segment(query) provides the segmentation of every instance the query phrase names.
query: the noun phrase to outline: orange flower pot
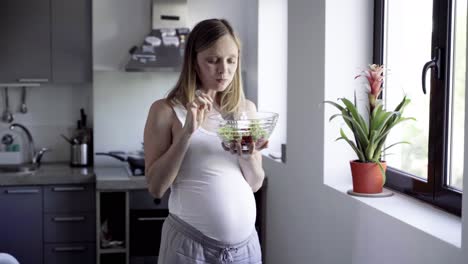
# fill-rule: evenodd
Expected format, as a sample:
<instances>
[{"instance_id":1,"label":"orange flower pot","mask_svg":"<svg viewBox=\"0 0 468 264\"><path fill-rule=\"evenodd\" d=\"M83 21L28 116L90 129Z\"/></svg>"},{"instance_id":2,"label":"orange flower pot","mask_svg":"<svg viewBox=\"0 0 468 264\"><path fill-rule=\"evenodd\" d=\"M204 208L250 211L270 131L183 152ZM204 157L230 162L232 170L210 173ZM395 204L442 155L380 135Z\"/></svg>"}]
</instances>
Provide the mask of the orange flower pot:
<instances>
[{"instance_id":1,"label":"orange flower pot","mask_svg":"<svg viewBox=\"0 0 468 264\"><path fill-rule=\"evenodd\" d=\"M382 192L383 182L383 177L382 173L378 164L370 162L366 163L355 161L350 161L353 185L353 191L357 193L363 193L374 194ZM386 162L380 162L385 172L386 170Z\"/></svg>"}]
</instances>

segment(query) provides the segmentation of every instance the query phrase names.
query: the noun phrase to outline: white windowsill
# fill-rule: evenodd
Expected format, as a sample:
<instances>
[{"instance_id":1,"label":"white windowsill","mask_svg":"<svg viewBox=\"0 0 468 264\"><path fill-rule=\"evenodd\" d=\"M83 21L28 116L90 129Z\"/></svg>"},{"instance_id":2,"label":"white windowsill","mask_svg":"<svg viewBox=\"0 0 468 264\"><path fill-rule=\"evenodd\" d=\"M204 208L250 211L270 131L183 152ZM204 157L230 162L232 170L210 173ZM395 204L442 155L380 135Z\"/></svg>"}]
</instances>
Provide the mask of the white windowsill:
<instances>
[{"instance_id":1,"label":"white windowsill","mask_svg":"<svg viewBox=\"0 0 468 264\"><path fill-rule=\"evenodd\" d=\"M359 197L348 195L347 192L353 186L334 186L326 184L325 185L350 198L361 202L403 222L420 230L430 235L448 243L458 248L461 248L461 218L443 211L428 204L411 197L402 194L392 190L389 190L395 193L392 197L374 198Z\"/></svg>"}]
</instances>

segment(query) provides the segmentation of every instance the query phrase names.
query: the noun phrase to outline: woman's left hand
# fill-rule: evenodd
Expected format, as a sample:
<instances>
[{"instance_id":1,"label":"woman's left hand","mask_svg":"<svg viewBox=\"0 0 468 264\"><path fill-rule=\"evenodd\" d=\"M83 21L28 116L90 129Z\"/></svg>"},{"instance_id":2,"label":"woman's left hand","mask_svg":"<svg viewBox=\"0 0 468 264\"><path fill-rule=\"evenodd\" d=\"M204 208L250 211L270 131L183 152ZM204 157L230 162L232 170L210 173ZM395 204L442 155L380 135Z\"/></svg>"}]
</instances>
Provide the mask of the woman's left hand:
<instances>
[{"instance_id":1,"label":"woman's left hand","mask_svg":"<svg viewBox=\"0 0 468 264\"><path fill-rule=\"evenodd\" d=\"M233 141L228 145L223 142L221 144L224 150L228 151L232 154L236 154L240 156L245 155L252 155L266 148L268 148L268 140L264 141L260 140L256 142L254 141L244 144L248 146L248 150L242 150L242 146L240 142Z\"/></svg>"}]
</instances>

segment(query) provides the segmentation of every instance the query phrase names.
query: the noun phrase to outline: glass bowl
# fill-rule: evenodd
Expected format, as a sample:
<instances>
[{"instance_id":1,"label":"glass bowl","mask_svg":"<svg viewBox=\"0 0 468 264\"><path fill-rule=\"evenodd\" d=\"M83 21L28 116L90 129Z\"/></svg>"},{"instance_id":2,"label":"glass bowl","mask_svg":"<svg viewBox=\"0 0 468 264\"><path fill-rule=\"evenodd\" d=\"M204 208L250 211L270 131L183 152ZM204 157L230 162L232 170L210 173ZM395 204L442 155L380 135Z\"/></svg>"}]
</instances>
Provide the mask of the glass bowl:
<instances>
[{"instance_id":1,"label":"glass bowl","mask_svg":"<svg viewBox=\"0 0 468 264\"><path fill-rule=\"evenodd\" d=\"M248 151L250 143L254 142L259 145L268 140L276 125L279 116L277 113L269 112L243 112L239 113L233 114L224 117L220 114L212 115L208 118L217 122L216 133L225 145L228 146L233 143L240 143L243 151Z\"/></svg>"}]
</instances>

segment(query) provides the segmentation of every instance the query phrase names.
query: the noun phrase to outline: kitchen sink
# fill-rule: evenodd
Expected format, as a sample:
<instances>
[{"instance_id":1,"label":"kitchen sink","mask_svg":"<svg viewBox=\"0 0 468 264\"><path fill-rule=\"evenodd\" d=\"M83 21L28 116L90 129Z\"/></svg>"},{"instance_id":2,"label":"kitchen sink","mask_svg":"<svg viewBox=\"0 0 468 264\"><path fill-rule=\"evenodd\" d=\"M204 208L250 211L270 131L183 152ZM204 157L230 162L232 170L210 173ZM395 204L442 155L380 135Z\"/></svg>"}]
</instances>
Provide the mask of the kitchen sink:
<instances>
[{"instance_id":1,"label":"kitchen sink","mask_svg":"<svg viewBox=\"0 0 468 264\"><path fill-rule=\"evenodd\" d=\"M38 164L23 164L19 165L0 165L0 173L17 174L22 174L20 175L27 174L32 174L36 172L39 168L37 165Z\"/></svg>"}]
</instances>

